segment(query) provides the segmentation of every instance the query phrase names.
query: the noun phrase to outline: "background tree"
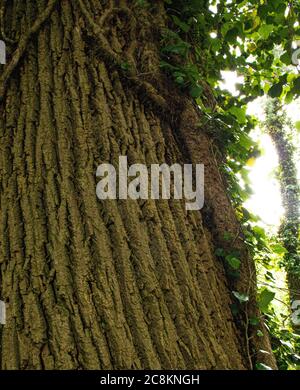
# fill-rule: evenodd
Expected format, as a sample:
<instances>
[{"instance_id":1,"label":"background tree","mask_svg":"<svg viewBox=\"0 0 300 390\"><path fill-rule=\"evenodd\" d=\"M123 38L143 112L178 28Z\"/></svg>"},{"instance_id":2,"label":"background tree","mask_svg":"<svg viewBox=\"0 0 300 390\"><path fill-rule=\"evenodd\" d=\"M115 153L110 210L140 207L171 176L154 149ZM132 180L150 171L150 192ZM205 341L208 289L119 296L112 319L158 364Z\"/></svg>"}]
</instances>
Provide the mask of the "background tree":
<instances>
[{"instance_id":1,"label":"background tree","mask_svg":"<svg viewBox=\"0 0 300 390\"><path fill-rule=\"evenodd\" d=\"M265 127L275 146L279 160L279 179L284 210L284 219L280 228L279 235L286 250L284 258L284 267L287 272L288 283L291 303L300 299L300 263L299 240L299 230L300 222L299 207L300 201L296 162L296 151L293 142L295 135L295 131L287 116L281 103L278 99L269 99L266 106L266 116ZM294 324L294 328L299 330L299 326Z\"/></svg>"}]
</instances>

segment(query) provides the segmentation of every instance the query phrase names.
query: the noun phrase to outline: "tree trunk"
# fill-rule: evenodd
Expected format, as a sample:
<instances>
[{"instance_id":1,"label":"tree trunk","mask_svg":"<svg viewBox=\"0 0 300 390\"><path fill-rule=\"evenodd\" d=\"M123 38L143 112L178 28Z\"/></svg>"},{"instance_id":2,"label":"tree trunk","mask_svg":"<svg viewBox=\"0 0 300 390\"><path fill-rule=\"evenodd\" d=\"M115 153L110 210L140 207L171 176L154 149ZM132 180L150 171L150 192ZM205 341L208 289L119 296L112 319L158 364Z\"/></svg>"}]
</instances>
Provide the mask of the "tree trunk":
<instances>
[{"instance_id":1,"label":"tree trunk","mask_svg":"<svg viewBox=\"0 0 300 390\"><path fill-rule=\"evenodd\" d=\"M281 104L279 99L269 99L266 109L266 129L272 140L276 149L279 160L279 180L282 200L284 211L284 219L279 230L279 235L286 250L284 258L284 267L286 271L290 297L292 312L298 307L294 304L300 303L300 248L299 244L300 222L300 210L299 212L300 196L297 174L296 157L296 152L292 143L293 131L292 124L288 121L286 113L281 111ZM300 326L292 321L293 328L298 334L300 331Z\"/></svg>"},{"instance_id":2,"label":"tree trunk","mask_svg":"<svg viewBox=\"0 0 300 390\"><path fill-rule=\"evenodd\" d=\"M136 6L134 1L52 1L13 0L4 4L5 33L11 39L16 39L1 74L0 164L1 250L0 298L6 302L7 320L1 335L1 369L136 369L140 368L213 369L250 369L257 360L276 368L272 353L259 355L259 349L270 351L269 339L263 326L264 337L255 337L258 328L252 329L246 320L257 312L255 301L255 268L240 235L240 228L221 177L210 140L198 126L201 113L189 100L161 71L159 65L160 30L167 24L163 1L158 1L150 8ZM98 200L96 196L96 168L100 163L109 162L116 166L120 155L128 155L128 163L205 163L205 208L200 211L186 211L182 200ZM227 277L223 263L214 255L217 247L237 248L241 252L242 263L240 279L234 284ZM230 307L233 300L231 289L249 293L250 301L237 317L233 317ZM224 240L224 231L237 238L231 243Z\"/></svg>"}]
</instances>

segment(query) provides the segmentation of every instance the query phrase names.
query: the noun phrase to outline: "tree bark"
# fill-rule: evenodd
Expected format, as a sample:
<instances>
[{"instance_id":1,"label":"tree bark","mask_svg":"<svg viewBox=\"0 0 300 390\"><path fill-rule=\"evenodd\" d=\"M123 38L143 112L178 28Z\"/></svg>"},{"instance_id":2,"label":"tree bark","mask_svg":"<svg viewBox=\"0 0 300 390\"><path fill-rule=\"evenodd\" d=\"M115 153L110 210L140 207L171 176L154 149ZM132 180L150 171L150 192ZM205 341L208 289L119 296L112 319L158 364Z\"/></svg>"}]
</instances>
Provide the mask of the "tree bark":
<instances>
[{"instance_id":1,"label":"tree bark","mask_svg":"<svg viewBox=\"0 0 300 390\"><path fill-rule=\"evenodd\" d=\"M255 266L244 245L242 235L215 158L211 141L198 125L201 114L189 99L160 71L159 60L160 30L168 25L163 4L160 0L149 8L135 6L133 1L31 1L15 0L3 3L6 35L17 42L11 49L6 67L1 70L0 167L0 203L1 213L0 236L0 298L6 302L7 320L1 335L1 369L136 369L140 368L213 369L250 369L257 360L276 368L265 327L260 325L265 337L257 338L255 330L248 326L247 318L257 313L255 301ZM174 200L113 200L99 201L96 196L96 167L103 162L109 162L117 166L119 155L128 155L128 163L205 163L206 175L205 208L201 211L186 211L183 202ZM242 260L241 277L235 286L228 278L222 262L215 255L216 248L225 246L240 250ZM231 289L248 292L251 300L236 319L229 308L233 300ZM230 243L224 240L224 232L232 233L237 239ZM259 355L260 348L271 353Z\"/></svg>"}]
</instances>

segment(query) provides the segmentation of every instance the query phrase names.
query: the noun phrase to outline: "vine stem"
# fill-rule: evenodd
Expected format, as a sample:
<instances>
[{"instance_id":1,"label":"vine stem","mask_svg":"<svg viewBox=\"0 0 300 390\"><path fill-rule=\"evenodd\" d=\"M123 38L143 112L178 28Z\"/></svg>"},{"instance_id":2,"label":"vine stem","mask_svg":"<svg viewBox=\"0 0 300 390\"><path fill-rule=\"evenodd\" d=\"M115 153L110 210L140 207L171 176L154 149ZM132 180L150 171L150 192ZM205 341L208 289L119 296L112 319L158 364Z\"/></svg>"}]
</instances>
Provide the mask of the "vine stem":
<instances>
[{"instance_id":1,"label":"vine stem","mask_svg":"<svg viewBox=\"0 0 300 390\"><path fill-rule=\"evenodd\" d=\"M107 39L103 33L101 26L96 23L84 4L83 0L77 0L78 6L91 28L97 39L98 44L102 52L103 57L113 64L116 65L121 72L140 89L144 91L147 95L156 105L162 109L166 110L167 112L170 110L170 106L167 101L156 89L152 84L145 80L141 80L138 75L132 67L126 70L126 72L122 69L122 65L127 62L130 58L124 54L124 58L112 50L110 45ZM118 8L114 11L119 12L124 9ZM124 12L128 13L128 11L125 7ZM114 10L110 10L110 14ZM105 22L102 20L102 24Z\"/></svg>"},{"instance_id":2,"label":"vine stem","mask_svg":"<svg viewBox=\"0 0 300 390\"><path fill-rule=\"evenodd\" d=\"M245 313L245 328L246 346L248 359L249 361L250 369L253 370L253 366L251 354L250 349L250 338L252 337L249 337L249 323L248 306L248 302L246 302ZM248 261L249 273L249 282L247 290L247 295L249 298L250 299L251 284L252 284L253 277L255 273L255 270L251 270L249 262Z\"/></svg>"}]
</instances>

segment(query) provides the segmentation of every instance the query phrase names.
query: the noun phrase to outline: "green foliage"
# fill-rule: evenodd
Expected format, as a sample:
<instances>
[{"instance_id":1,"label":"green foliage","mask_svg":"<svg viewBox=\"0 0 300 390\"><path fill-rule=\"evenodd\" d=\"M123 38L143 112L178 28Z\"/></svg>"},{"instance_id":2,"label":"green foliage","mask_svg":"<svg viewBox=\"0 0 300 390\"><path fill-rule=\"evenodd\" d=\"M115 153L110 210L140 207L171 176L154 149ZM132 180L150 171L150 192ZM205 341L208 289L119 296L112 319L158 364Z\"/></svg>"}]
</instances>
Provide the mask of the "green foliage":
<instances>
[{"instance_id":1,"label":"green foliage","mask_svg":"<svg viewBox=\"0 0 300 390\"><path fill-rule=\"evenodd\" d=\"M240 278L239 277L239 271L241 263L241 260L239 259L239 255L238 251L234 250L232 250L228 253L222 248L217 248L216 252L215 250L215 255L221 259L226 267L227 272L227 276L228 276L232 279ZM229 235L227 240L231 239Z\"/></svg>"},{"instance_id":2,"label":"green foliage","mask_svg":"<svg viewBox=\"0 0 300 390\"><path fill-rule=\"evenodd\" d=\"M258 304L260 309L263 313L268 311L268 309L269 305L274 298L275 297L275 293L271 291L267 288L263 288L260 292L258 298Z\"/></svg>"},{"instance_id":3,"label":"green foliage","mask_svg":"<svg viewBox=\"0 0 300 390\"><path fill-rule=\"evenodd\" d=\"M228 263L234 270L238 270L240 268L241 262L238 258L232 255L229 255L225 257L225 259Z\"/></svg>"},{"instance_id":4,"label":"green foliage","mask_svg":"<svg viewBox=\"0 0 300 390\"><path fill-rule=\"evenodd\" d=\"M284 315L280 314L273 309L275 308L272 308L266 316L269 331L271 335L271 339L274 353L277 361L278 367L280 370L295 369L300 369L300 336L296 334L287 326L287 322L288 318Z\"/></svg>"},{"instance_id":5,"label":"green foliage","mask_svg":"<svg viewBox=\"0 0 300 390\"><path fill-rule=\"evenodd\" d=\"M278 240L268 237L263 228L258 225L258 218L244 208L243 204L251 192L248 176L248 165L260 153L258 147L248 135L258 122L245 113L248 102L266 94L287 103L300 95L300 78L292 59L296 40L300 39L300 27L296 24L300 10L300 2L285 0L239 0L231 2L224 0L164 0L169 17L169 28L162 33L161 66L174 80L182 90L188 91L204 114L200 126L211 136L216 146L216 156L221 165L221 171L225 177L234 207L242 225L242 232L251 254L255 258L261 279L257 300L272 337L275 353L281 369L294 368L299 360L295 351L299 344L292 332L288 333L282 325L283 320L274 308L277 296L274 272L274 262L284 261L286 250ZM237 97L220 88L221 70L232 70L243 76L244 80L237 88L239 92ZM233 278L238 278L241 264L239 253L229 253L222 248L218 248L215 253L224 263L228 275ZM235 301L231 306L232 313L236 316L250 298L245 292L232 291ZM261 319L249 318L249 325L256 327ZM258 363L255 369L270 370L268 366ZM209 98L205 90L208 83L212 94ZM230 242L235 239L228 234L223 239ZM299 132L300 126L297 122L296 127ZM256 335L263 336L259 330ZM286 237L291 242L294 238Z\"/></svg>"},{"instance_id":6,"label":"green foliage","mask_svg":"<svg viewBox=\"0 0 300 390\"><path fill-rule=\"evenodd\" d=\"M257 363L256 368L258 370L271 370L273 369L268 366L262 363Z\"/></svg>"},{"instance_id":7,"label":"green foliage","mask_svg":"<svg viewBox=\"0 0 300 390\"><path fill-rule=\"evenodd\" d=\"M286 0L266 1L259 2L255 0L229 2L222 0L218 4L214 1L176 0L168 0L166 5L172 21L172 30L186 45L181 44L180 55L183 49L184 56L190 54L189 58L199 66L199 77L208 80L213 88L217 87L221 70L236 70L245 77L245 81L241 87L240 102L248 101L269 91L270 96L277 97L289 98L289 94L300 95L300 79L292 62L293 44L300 36L300 27L294 24L298 21L300 9L300 3L296 1L292 2ZM216 8L212 11L212 6Z\"/></svg>"},{"instance_id":8,"label":"green foliage","mask_svg":"<svg viewBox=\"0 0 300 390\"><path fill-rule=\"evenodd\" d=\"M249 324L253 326L257 326L259 323L259 319L256 317L252 317L254 318L249 318Z\"/></svg>"},{"instance_id":9,"label":"green foliage","mask_svg":"<svg viewBox=\"0 0 300 390\"><path fill-rule=\"evenodd\" d=\"M245 303L245 302L249 301L249 296L247 294L238 292L237 291L233 291L232 293L237 300L241 303Z\"/></svg>"}]
</instances>

